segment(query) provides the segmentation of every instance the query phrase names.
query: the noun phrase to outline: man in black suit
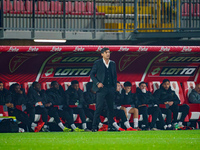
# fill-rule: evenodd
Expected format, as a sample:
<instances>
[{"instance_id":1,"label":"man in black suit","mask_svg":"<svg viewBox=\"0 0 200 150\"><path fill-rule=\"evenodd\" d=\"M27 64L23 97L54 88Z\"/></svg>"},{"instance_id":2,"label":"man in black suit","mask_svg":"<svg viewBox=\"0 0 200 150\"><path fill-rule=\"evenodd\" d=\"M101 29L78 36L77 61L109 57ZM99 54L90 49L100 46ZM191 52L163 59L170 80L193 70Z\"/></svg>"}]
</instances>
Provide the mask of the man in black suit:
<instances>
[{"instance_id":1,"label":"man in black suit","mask_svg":"<svg viewBox=\"0 0 200 150\"><path fill-rule=\"evenodd\" d=\"M110 52L109 48L105 48L107 47L101 49L101 54L103 58L96 61L94 63L93 67L91 71L90 76L93 82L93 91L97 93L96 106L96 110L94 114L93 126L93 130L94 132L98 130L97 129L98 119L103 108L104 100L106 101L108 109L108 118L109 124L108 131L115 131L115 129L120 131L124 131L124 129L120 128L114 120L113 117L114 117L113 110L114 97L116 88L117 80L116 65L114 61L110 60ZM112 127L113 125L115 128Z\"/></svg>"}]
</instances>

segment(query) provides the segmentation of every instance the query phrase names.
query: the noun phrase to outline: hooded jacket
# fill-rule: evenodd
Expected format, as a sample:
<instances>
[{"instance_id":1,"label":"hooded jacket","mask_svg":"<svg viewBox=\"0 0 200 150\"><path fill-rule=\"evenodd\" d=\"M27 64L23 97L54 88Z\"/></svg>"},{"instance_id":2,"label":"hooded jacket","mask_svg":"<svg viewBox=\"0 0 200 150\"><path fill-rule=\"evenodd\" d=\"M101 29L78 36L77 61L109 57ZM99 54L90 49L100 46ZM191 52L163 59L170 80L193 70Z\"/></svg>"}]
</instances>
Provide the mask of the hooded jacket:
<instances>
[{"instance_id":1,"label":"hooded jacket","mask_svg":"<svg viewBox=\"0 0 200 150\"><path fill-rule=\"evenodd\" d=\"M189 97L189 102L194 103L200 103L200 94L195 91L195 89L193 89L190 94Z\"/></svg>"},{"instance_id":2,"label":"hooded jacket","mask_svg":"<svg viewBox=\"0 0 200 150\"><path fill-rule=\"evenodd\" d=\"M73 86L69 86L67 90L65 92L66 97L69 104L70 105L75 105L75 103L79 103L78 104L80 107L83 106L84 100L83 96L83 92L80 88L78 91L73 88L71 87Z\"/></svg>"},{"instance_id":3,"label":"hooded jacket","mask_svg":"<svg viewBox=\"0 0 200 150\"><path fill-rule=\"evenodd\" d=\"M84 99L84 105L88 107L88 105L95 103L96 103L96 94L91 91L93 83L91 82L89 82L86 86L86 92L83 93Z\"/></svg>"},{"instance_id":4,"label":"hooded jacket","mask_svg":"<svg viewBox=\"0 0 200 150\"><path fill-rule=\"evenodd\" d=\"M28 95L27 93L28 99L28 103L31 103L29 104L34 105L39 102L42 102L43 105L47 103L47 96L44 90L42 90L39 92L38 92L31 86L28 91Z\"/></svg>"},{"instance_id":5,"label":"hooded jacket","mask_svg":"<svg viewBox=\"0 0 200 150\"><path fill-rule=\"evenodd\" d=\"M53 106L54 105L61 105L68 106L68 103L63 89L62 86L59 86L59 90L58 90L51 88L47 90L46 91L47 97L48 99L47 103L51 102Z\"/></svg>"},{"instance_id":6,"label":"hooded jacket","mask_svg":"<svg viewBox=\"0 0 200 150\"><path fill-rule=\"evenodd\" d=\"M0 105L5 105L7 102L11 102L12 98L11 99L11 94L7 89L3 88L3 91L0 91Z\"/></svg>"},{"instance_id":7,"label":"hooded jacket","mask_svg":"<svg viewBox=\"0 0 200 150\"><path fill-rule=\"evenodd\" d=\"M140 88L137 87L136 90L135 98L137 102L136 101L137 105L136 107L138 107L140 105L145 104L149 104L147 105L152 106L156 104L157 104L157 102L155 98L154 97L151 92L147 91L145 92L147 93L143 93Z\"/></svg>"},{"instance_id":8,"label":"hooded jacket","mask_svg":"<svg viewBox=\"0 0 200 150\"><path fill-rule=\"evenodd\" d=\"M180 104L180 101L178 97L175 92L176 91L171 90L171 85L168 90L165 90L162 85L163 84L161 84L159 89L156 90L153 95L158 103L159 104L163 104L168 101L173 101L174 103L174 105Z\"/></svg>"},{"instance_id":9,"label":"hooded jacket","mask_svg":"<svg viewBox=\"0 0 200 150\"><path fill-rule=\"evenodd\" d=\"M27 105L28 103L28 99L26 93L25 95L25 90L23 89L21 89L23 93L22 94L18 93L17 93L14 91L11 92L11 99L10 103L13 103L15 105L13 106L20 105ZM9 101L5 102L8 103L9 103Z\"/></svg>"},{"instance_id":10,"label":"hooded jacket","mask_svg":"<svg viewBox=\"0 0 200 150\"><path fill-rule=\"evenodd\" d=\"M120 105L131 105L131 107L135 107L137 104L135 102L135 95L130 91L126 96L126 93L124 89L122 89L120 101Z\"/></svg>"}]
</instances>

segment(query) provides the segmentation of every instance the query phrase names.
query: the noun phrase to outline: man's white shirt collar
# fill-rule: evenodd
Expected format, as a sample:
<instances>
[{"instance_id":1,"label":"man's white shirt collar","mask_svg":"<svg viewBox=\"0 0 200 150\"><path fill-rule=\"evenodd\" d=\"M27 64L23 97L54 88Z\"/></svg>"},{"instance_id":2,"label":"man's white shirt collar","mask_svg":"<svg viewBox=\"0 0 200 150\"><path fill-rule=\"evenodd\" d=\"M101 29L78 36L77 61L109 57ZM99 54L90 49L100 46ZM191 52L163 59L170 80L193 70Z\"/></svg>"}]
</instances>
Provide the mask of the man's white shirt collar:
<instances>
[{"instance_id":1,"label":"man's white shirt collar","mask_svg":"<svg viewBox=\"0 0 200 150\"><path fill-rule=\"evenodd\" d=\"M103 62L108 69L110 61L109 59L108 63L107 65L105 61L102 57L103 61Z\"/></svg>"}]
</instances>

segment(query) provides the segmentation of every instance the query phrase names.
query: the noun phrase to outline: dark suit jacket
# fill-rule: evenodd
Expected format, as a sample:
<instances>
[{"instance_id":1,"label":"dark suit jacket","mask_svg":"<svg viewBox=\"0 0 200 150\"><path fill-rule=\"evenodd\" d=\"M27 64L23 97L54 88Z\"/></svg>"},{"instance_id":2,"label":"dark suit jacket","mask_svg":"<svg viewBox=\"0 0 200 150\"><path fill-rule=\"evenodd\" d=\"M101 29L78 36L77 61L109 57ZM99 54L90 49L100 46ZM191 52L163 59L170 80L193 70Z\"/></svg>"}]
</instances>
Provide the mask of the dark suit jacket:
<instances>
[{"instance_id":1,"label":"dark suit jacket","mask_svg":"<svg viewBox=\"0 0 200 150\"><path fill-rule=\"evenodd\" d=\"M91 71L90 76L93 82L93 91L97 92L100 89L97 87L97 83L99 82L103 84L105 76L105 64L103 63L103 59L98 59L100 60L96 60L94 63L93 67ZM110 61L109 67L111 67L112 72L113 82L115 86L114 88L116 88L117 79L116 66L115 62L111 60Z\"/></svg>"}]
</instances>

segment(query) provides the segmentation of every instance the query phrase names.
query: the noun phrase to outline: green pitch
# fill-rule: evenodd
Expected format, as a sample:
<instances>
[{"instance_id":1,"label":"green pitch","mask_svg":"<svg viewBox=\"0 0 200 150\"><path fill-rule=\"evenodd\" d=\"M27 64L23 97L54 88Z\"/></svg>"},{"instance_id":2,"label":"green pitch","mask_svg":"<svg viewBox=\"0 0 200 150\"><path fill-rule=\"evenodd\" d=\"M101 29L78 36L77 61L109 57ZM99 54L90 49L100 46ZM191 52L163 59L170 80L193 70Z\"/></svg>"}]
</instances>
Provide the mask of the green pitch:
<instances>
[{"instance_id":1,"label":"green pitch","mask_svg":"<svg viewBox=\"0 0 200 150\"><path fill-rule=\"evenodd\" d=\"M117 132L85 132L79 133L75 132L65 133L61 132L41 133L43 132L37 133L10 133L4 134L0 133L0 150L17 149L22 149L26 150L31 149L35 150L36 149L61 149L59 150L66 149L64 150L73 149L101 149L105 150L110 149L130 149L128 150L135 149L162 149L166 150L173 149L179 150L180 149L200 149L200 130L187 130L183 131L151 131Z\"/></svg>"}]
</instances>

